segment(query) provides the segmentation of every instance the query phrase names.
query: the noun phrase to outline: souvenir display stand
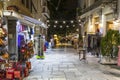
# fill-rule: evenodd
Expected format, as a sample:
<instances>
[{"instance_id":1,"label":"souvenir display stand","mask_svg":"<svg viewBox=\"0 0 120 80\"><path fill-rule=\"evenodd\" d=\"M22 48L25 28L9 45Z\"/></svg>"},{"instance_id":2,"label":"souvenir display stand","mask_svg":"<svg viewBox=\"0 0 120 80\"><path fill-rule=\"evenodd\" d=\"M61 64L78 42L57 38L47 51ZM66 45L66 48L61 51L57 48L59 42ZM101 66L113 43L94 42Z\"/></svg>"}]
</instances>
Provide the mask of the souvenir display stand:
<instances>
[{"instance_id":1,"label":"souvenir display stand","mask_svg":"<svg viewBox=\"0 0 120 80\"><path fill-rule=\"evenodd\" d=\"M28 25L19 21L19 20L8 19L8 41L9 39L8 43L8 47L10 56L9 63L13 64L12 65L12 66L13 67L7 70L6 72L7 76L6 74L7 79L21 79L29 75L29 71L31 68L31 63L29 59L31 58L34 53L33 50L33 43L31 39L32 37L31 33L31 29L30 25ZM10 72L11 70L12 69L12 72L14 73L9 74L9 70ZM9 76L11 75L14 76L9 78L8 76Z\"/></svg>"},{"instance_id":2,"label":"souvenir display stand","mask_svg":"<svg viewBox=\"0 0 120 80\"><path fill-rule=\"evenodd\" d=\"M11 17L7 16L6 18L5 16L5 20L6 24L3 24L1 20L0 25L1 25L0 28L0 80L23 80L23 78L29 75L29 72L31 68L31 63L29 59L33 56L34 52L33 47L33 30L32 26L34 25L26 23L26 21L22 21L21 18L19 21L19 18L13 17Z\"/></svg>"},{"instance_id":3,"label":"souvenir display stand","mask_svg":"<svg viewBox=\"0 0 120 80\"><path fill-rule=\"evenodd\" d=\"M35 25L39 26L38 28L44 23L42 22L37 20L21 14L15 12L15 11L10 10L7 10L3 11L4 18L0 18L0 80L23 80L23 78L29 75L29 72L31 68L31 64L30 59L34 54L33 46L34 34L34 29ZM38 44L38 45L36 50L38 55L37 57L43 59L44 57L44 40L41 35L37 34L37 40L36 44ZM44 27L46 27L45 25ZM38 32L40 32L39 30Z\"/></svg>"},{"instance_id":4,"label":"souvenir display stand","mask_svg":"<svg viewBox=\"0 0 120 80\"><path fill-rule=\"evenodd\" d=\"M6 77L5 74L6 76L6 72L5 65L7 64L9 56L8 53L8 47L7 49L8 45L7 42L8 44L8 40L7 36L8 34L7 29L8 31L6 24L3 19L2 17L0 20L0 80L1 80Z\"/></svg>"}]
</instances>

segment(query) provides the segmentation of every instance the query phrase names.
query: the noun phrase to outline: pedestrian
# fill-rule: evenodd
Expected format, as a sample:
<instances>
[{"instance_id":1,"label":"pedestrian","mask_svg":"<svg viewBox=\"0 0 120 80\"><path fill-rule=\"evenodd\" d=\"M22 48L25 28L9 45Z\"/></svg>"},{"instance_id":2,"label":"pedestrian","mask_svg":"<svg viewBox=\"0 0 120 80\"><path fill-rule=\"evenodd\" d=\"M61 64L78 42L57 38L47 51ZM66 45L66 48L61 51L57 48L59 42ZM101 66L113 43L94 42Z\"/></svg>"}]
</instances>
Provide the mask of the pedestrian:
<instances>
[{"instance_id":1,"label":"pedestrian","mask_svg":"<svg viewBox=\"0 0 120 80\"><path fill-rule=\"evenodd\" d=\"M48 41L45 41L45 46L48 50L49 47L49 45Z\"/></svg>"},{"instance_id":2,"label":"pedestrian","mask_svg":"<svg viewBox=\"0 0 120 80\"><path fill-rule=\"evenodd\" d=\"M97 49L96 54L98 58L100 55L100 46L101 38L101 34L99 30L100 29L97 29L96 36L96 45Z\"/></svg>"},{"instance_id":3,"label":"pedestrian","mask_svg":"<svg viewBox=\"0 0 120 80\"><path fill-rule=\"evenodd\" d=\"M54 41L52 37L50 40L51 46L51 48L54 48Z\"/></svg>"}]
</instances>

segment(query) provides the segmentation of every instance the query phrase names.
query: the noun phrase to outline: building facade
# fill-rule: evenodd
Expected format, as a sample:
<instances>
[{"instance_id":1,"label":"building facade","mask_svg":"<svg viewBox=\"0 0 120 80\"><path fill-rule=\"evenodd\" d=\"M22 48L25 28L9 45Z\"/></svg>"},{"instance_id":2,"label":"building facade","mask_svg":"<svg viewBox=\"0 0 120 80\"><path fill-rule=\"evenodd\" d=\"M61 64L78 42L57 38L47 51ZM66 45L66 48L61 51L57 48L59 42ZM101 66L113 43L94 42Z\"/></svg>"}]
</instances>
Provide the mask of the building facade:
<instances>
[{"instance_id":1,"label":"building facade","mask_svg":"<svg viewBox=\"0 0 120 80\"><path fill-rule=\"evenodd\" d=\"M44 22L45 24L47 24L47 20L48 20L48 18L50 18L49 14L50 15L50 13L47 7L47 0L32 0L32 3L34 1L34 3L33 4L35 8L35 9L34 8L32 8L32 14L34 18L36 18L37 20ZM47 28L42 28L40 29L40 32L42 32L41 34L44 34L45 36L47 36ZM36 10L35 10L36 9ZM44 25L44 24L43 24Z\"/></svg>"},{"instance_id":2,"label":"building facade","mask_svg":"<svg viewBox=\"0 0 120 80\"><path fill-rule=\"evenodd\" d=\"M43 24L39 25L40 26L39 29L37 27L38 32L37 30L38 34L42 34L47 35L47 27L46 22L49 17L49 11L47 7L47 1L45 0L1 0L0 3L0 12L2 16L3 14L2 15L3 11L8 10L12 10L23 15L27 16L36 20L37 21L39 21ZM36 26L38 26L37 24Z\"/></svg>"},{"instance_id":3,"label":"building facade","mask_svg":"<svg viewBox=\"0 0 120 80\"><path fill-rule=\"evenodd\" d=\"M35 53L38 53L41 49L41 52L43 52L45 37L47 34L47 28L46 21L48 17L49 19L49 14L47 10L45 9L44 11L44 7L48 6L47 5L45 1L46 0L4 0L0 0L0 18L2 26L1 27L5 27L6 30L8 34L6 40L8 43L7 47L10 54L14 54L16 56L16 60L20 60L20 56L19 51L22 46L22 45L26 44L30 41L33 41L36 47L35 48ZM45 2L43 3L42 1L43 1ZM4 23L4 26L3 25ZM39 46L40 45L42 46Z\"/></svg>"},{"instance_id":4,"label":"building facade","mask_svg":"<svg viewBox=\"0 0 120 80\"><path fill-rule=\"evenodd\" d=\"M118 29L118 25L117 27L114 23L115 19L117 19L118 13L117 0L80 0L80 9L79 16L78 20L79 18L82 22L80 23L82 24L81 27L81 33L83 36L85 32L88 34L95 34L97 30L98 28L99 30L103 36L104 36L109 29L119 30Z\"/></svg>"}]
</instances>

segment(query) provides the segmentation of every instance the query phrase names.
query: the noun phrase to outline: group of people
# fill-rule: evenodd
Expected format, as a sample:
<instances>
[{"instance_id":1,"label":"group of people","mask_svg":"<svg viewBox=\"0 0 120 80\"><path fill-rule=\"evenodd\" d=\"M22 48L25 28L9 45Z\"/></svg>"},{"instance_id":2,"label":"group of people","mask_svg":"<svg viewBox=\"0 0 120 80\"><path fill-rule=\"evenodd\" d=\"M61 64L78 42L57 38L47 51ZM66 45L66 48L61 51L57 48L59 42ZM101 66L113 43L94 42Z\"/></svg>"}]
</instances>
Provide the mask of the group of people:
<instances>
[{"instance_id":1,"label":"group of people","mask_svg":"<svg viewBox=\"0 0 120 80\"><path fill-rule=\"evenodd\" d=\"M57 43L56 39L51 38L50 41L48 41L46 40L44 44L44 45L46 49L51 48L55 48Z\"/></svg>"}]
</instances>

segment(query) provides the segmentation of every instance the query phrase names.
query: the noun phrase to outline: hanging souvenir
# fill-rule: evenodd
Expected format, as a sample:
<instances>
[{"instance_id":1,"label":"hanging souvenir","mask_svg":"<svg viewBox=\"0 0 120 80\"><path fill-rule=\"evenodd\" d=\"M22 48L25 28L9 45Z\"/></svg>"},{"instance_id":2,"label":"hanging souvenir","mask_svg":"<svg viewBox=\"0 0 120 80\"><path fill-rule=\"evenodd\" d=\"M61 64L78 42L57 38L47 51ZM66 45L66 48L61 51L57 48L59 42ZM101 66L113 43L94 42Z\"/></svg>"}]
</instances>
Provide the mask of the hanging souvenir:
<instances>
[{"instance_id":1,"label":"hanging souvenir","mask_svg":"<svg viewBox=\"0 0 120 80\"><path fill-rule=\"evenodd\" d=\"M1 46L5 45L4 41L0 38L0 46Z\"/></svg>"},{"instance_id":2,"label":"hanging souvenir","mask_svg":"<svg viewBox=\"0 0 120 80\"><path fill-rule=\"evenodd\" d=\"M8 59L9 57L9 55L6 51L2 56L3 59Z\"/></svg>"},{"instance_id":3,"label":"hanging souvenir","mask_svg":"<svg viewBox=\"0 0 120 80\"><path fill-rule=\"evenodd\" d=\"M4 33L5 34L2 28L0 28L0 37L4 37Z\"/></svg>"},{"instance_id":4,"label":"hanging souvenir","mask_svg":"<svg viewBox=\"0 0 120 80\"><path fill-rule=\"evenodd\" d=\"M32 62L28 61L26 63L27 68L30 69L31 69L31 63Z\"/></svg>"}]
</instances>

